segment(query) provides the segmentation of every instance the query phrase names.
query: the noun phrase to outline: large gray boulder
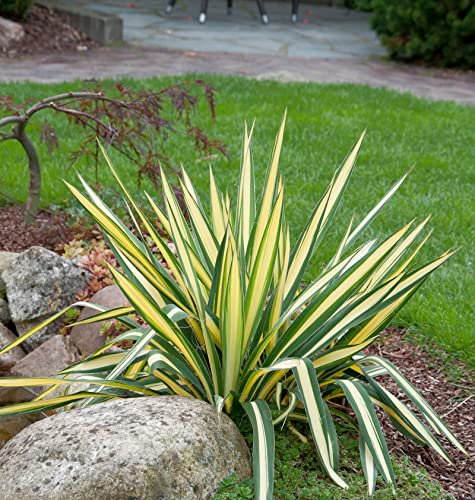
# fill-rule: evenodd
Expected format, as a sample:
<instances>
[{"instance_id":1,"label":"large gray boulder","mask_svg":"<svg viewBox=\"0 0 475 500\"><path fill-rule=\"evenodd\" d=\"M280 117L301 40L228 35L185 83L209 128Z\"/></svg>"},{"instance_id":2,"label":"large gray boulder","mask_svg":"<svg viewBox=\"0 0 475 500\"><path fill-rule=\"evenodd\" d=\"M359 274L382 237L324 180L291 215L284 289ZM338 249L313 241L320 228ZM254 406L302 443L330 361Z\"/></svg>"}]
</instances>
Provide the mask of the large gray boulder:
<instances>
[{"instance_id":1,"label":"large gray boulder","mask_svg":"<svg viewBox=\"0 0 475 500\"><path fill-rule=\"evenodd\" d=\"M71 329L70 338L83 356L88 356L104 345L107 339L102 330L103 322L89 324L76 326ZM128 306L130 304L120 288L116 285L110 285L98 291L90 300L91 303L111 309ZM95 309L85 307L76 321L80 321L98 313Z\"/></svg>"},{"instance_id":2,"label":"large gray boulder","mask_svg":"<svg viewBox=\"0 0 475 500\"><path fill-rule=\"evenodd\" d=\"M245 442L234 423L224 414L218 414L212 406L201 401L175 396L160 396L112 401L59 414L32 424L9 441L0 452L0 478L2 498L20 500L88 500L92 499L111 500L130 498L145 500L196 500L209 498L223 479L233 472L244 478L251 475L250 454Z\"/></svg>"},{"instance_id":3,"label":"large gray boulder","mask_svg":"<svg viewBox=\"0 0 475 500\"><path fill-rule=\"evenodd\" d=\"M18 334L21 335L34 327L52 315L74 302L77 294L87 286L88 273L70 261L42 247L32 247L19 255L8 263L2 274L5 284L11 319L15 324ZM33 350L57 332L62 320L61 319L39 331L33 336L25 341L22 345L28 350Z\"/></svg>"}]
</instances>

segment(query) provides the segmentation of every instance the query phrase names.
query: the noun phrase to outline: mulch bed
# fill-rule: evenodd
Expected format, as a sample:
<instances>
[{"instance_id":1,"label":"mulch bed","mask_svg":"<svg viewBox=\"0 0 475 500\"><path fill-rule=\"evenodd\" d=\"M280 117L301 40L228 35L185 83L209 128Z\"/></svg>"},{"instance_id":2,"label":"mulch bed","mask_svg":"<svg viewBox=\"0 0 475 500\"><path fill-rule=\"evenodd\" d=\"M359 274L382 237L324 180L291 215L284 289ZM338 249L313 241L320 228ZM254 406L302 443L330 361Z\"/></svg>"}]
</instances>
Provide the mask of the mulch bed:
<instances>
[{"instance_id":1,"label":"mulch bed","mask_svg":"<svg viewBox=\"0 0 475 500\"><path fill-rule=\"evenodd\" d=\"M0 49L0 56L12 58L25 55L42 54L47 54L53 52L87 51L99 46L99 44L74 28L69 24L64 16L46 7L40 6L34 6L25 20L19 21L25 31L25 35L21 41L11 45L6 49Z\"/></svg>"},{"instance_id":2,"label":"mulch bed","mask_svg":"<svg viewBox=\"0 0 475 500\"><path fill-rule=\"evenodd\" d=\"M24 224L24 211L23 207L16 205L8 205L4 206L0 206L0 251L20 252L34 246L41 246L57 252L61 254L64 244L76 238L80 239L87 238L92 229L87 227L80 221L74 221L65 212L50 212L42 211L38 217L36 224L32 225Z\"/></svg>"},{"instance_id":3,"label":"mulch bed","mask_svg":"<svg viewBox=\"0 0 475 500\"><path fill-rule=\"evenodd\" d=\"M444 370L440 356L436 358L436 353L431 354L424 347L410 343L407 339L407 332L401 329L390 328L385 331L381 340L370 347L371 352L384 357L393 363L415 386L448 426L471 456L475 457L475 384L473 374L464 364L458 362L458 372L467 374L453 381ZM446 491L458 499L475 499L475 461L467 457L456 449L444 439L439 439L444 446L455 465L449 465L437 454L427 448L416 445L396 431L388 419L383 419L383 427L390 451L397 455L407 455L411 461L427 470L431 477L440 482ZM390 378L386 376L385 387L404 401L405 397L398 387Z\"/></svg>"},{"instance_id":4,"label":"mulch bed","mask_svg":"<svg viewBox=\"0 0 475 500\"><path fill-rule=\"evenodd\" d=\"M475 413L475 386L473 374L461 362L457 368L459 372L467 374L454 382L444 370L442 358L430 353L421 346L409 342L405 330L391 328L386 330L381 340L370 347L371 352L383 356L396 365L402 372L421 392L424 397L443 419L472 457L475 456L475 439L474 435ZM23 224L23 207L9 205L0 208L0 250L9 251L21 251L35 245L43 246L52 250L61 251L63 245L75 237L87 238L98 234L91 228L89 229L77 221L75 226L70 226L71 221L66 214L59 212L54 213L42 212L35 227ZM397 432L388 420L383 418L382 422L390 451L397 455L406 454L412 462L424 468L435 480L440 482L448 493L459 499L475 499L475 463L442 439L454 464L453 466L447 464L434 452L414 444ZM401 392L388 376L386 387L396 395L401 396Z\"/></svg>"}]
</instances>

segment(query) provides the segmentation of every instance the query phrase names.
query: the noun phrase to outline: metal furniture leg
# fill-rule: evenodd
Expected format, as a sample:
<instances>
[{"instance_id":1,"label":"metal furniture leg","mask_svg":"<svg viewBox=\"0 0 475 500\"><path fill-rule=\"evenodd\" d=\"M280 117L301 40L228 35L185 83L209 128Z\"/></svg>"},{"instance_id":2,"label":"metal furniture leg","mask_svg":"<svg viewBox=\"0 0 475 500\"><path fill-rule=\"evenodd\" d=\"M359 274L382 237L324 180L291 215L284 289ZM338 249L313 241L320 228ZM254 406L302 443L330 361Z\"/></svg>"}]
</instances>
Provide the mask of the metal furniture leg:
<instances>
[{"instance_id":1,"label":"metal furniture leg","mask_svg":"<svg viewBox=\"0 0 475 500\"><path fill-rule=\"evenodd\" d=\"M207 16L208 0L201 0L201 4L199 17L198 20L200 24L204 24L206 21Z\"/></svg>"},{"instance_id":2,"label":"metal furniture leg","mask_svg":"<svg viewBox=\"0 0 475 500\"><path fill-rule=\"evenodd\" d=\"M299 0L292 0L292 6L291 17L291 21L295 23L298 19L298 12L299 4Z\"/></svg>"},{"instance_id":3,"label":"metal furniture leg","mask_svg":"<svg viewBox=\"0 0 475 500\"><path fill-rule=\"evenodd\" d=\"M232 10L233 0L227 0L227 11L228 15L231 15L232 14Z\"/></svg>"},{"instance_id":4,"label":"metal furniture leg","mask_svg":"<svg viewBox=\"0 0 475 500\"><path fill-rule=\"evenodd\" d=\"M172 12L176 2L176 0L169 0L165 11L167 14L171 14L171 12Z\"/></svg>"},{"instance_id":5,"label":"metal furniture leg","mask_svg":"<svg viewBox=\"0 0 475 500\"><path fill-rule=\"evenodd\" d=\"M259 10L260 17L263 24L268 24L269 22L269 18L267 14L266 10L262 1L263 0L256 0L257 5Z\"/></svg>"}]
</instances>

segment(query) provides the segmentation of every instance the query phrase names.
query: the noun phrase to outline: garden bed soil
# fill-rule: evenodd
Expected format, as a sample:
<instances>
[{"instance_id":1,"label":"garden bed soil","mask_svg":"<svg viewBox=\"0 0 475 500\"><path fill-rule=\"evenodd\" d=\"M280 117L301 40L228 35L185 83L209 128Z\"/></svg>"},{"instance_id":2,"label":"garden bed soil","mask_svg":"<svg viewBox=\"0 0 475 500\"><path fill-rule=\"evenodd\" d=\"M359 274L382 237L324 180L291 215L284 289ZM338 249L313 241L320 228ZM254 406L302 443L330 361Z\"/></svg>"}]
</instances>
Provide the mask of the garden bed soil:
<instances>
[{"instance_id":1,"label":"garden bed soil","mask_svg":"<svg viewBox=\"0 0 475 500\"><path fill-rule=\"evenodd\" d=\"M383 356L390 361L413 383L430 405L434 408L467 451L471 457L475 457L475 390L474 373L462 363L457 363L451 360L451 369L459 374L456 381L446 371L447 364L442 353L430 352L423 347L408 341L408 334L404 329L390 328L384 331L381 341L372 345L370 349L372 353ZM448 464L434 452L427 448L416 445L400 434L387 419L383 419L384 433L387 439L389 450L396 455L406 454L413 463L426 469L432 478L440 482L446 491L458 499L475 499L475 461L455 449L446 439L440 439L454 464ZM404 395L395 383L387 376L385 385L392 393L398 396L404 401Z\"/></svg>"},{"instance_id":2,"label":"garden bed soil","mask_svg":"<svg viewBox=\"0 0 475 500\"><path fill-rule=\"evenodd\" d=\"M420 391L425 398L444 420L471 456L475 456L475 386L473 372L469 372L467 367L461 363L456 367L452 361L452 368L462 374L455 382L445 371L443 357L429 352L419 345L409 342L407 332L397 328L390 328L384 331L381 341L371 346L371 352L383 356L396 365L401 371ZM97 230L87 227L78 220L72 227L70 217L62 212L42 212L35 227L23 224L24 212L22 206L0 206L0 251L21 251L35 245L61 252L64 244L78 236L85 239L97 236ZM383 418L383 425L389 448L395 455L407 455L413 463L427 470L431 477L440 482L448 493L459 499L475 499L475 462L442 439L454 464L447 465L435 452L414 444L397 432L388 420ZM400 397L401 392L388 377L386 387Z\"/></svg>"},{"instance_id":3,"label":"garden bed soil","mask_svg":"<svg viewBox=\"0 0 475 500\"><path fill-rule=\"evenodd\" d=\"M67 213L58 211L54 212L42 211L38 217L36 223L32 225L24 223L25 208L18 205L0 206L0 251L20 252L34 246L41 246L62 254L64 244L74 239L86 239L97 236L97 232L91 227L86 226L81 220L74 220Z\"/></svg>"},{"instance_id":4,"label":"garden bed soil","mask_svg":"<svg viewBox=\"0 0 475 500\"><path fill-rule=\"evenodd\" d=\"M18 22L23 26L25 33L24 37L18 42L13 43L6 49L0 49L0 56L15 58L26 55L34 55L49 54L53 52L64 52L87 51L99 46L98 42L92 40L83 33L77 30L70 25L62 15L46 7L40 6L33 6L26 19Z\"/></svg>"}]
</instances>

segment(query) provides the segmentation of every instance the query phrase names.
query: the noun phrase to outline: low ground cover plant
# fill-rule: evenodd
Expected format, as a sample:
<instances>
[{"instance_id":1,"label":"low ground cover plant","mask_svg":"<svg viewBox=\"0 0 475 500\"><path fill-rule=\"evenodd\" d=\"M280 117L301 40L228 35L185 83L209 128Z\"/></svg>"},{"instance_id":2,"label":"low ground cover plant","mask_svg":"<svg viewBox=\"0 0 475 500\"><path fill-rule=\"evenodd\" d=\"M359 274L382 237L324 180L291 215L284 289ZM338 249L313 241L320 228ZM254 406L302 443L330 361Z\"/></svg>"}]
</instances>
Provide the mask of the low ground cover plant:
<instances>
[{"instance_id":1,"label":"low ground cover plant","mask_svg":"<svg viewBox=\"0 0 475 500\"><path fill-rule=\"evenodd\" d=\"M414 265L414 259L431 234L425 231L428 220L411 221L382 241L372 239L360 244L360 237L405 180L405 174L359 222L351 219L332 259L322 263L322 272L307 284L302 280L311 258L317 258L328 231L334 225L336 213L352 173L363 139L364 133L334 175L294 246L290 242L290 231L284 211L284 185L279 168L285 118L277 135L260 200L256 192L251 147L253 128L244 130L240 180L236 199L220 191L210 170L210 215L205 212L198 193L184 169L179 183L187 212L185 217L168 177L162 171L163 207L147 195L151 209L177 250L175 254L126 189L103 150L105 156L129 206L134 231L119 219L81 177L84 193L69 184L69 189L100 227L121 268L109 270L132 306L99 313L77 324L114 318L130 328L88 358L62 371L56 377L36 379L0 378L0 386L52 386L35 401L0 409L0 415L20 414L72 405L89 405L116 397L156 396L169 393L205 400L237 419L247 414L253 428L255 496L260 499L273 498L274 427L297 422L308 423L322 467L336 484L346 489L348 485L338 472L339 444L334 419L341 419L359 430L361 460L370 495L374 493L378 475L394 488L395 479L390 457L374 406L384 411L402 434L422 445L428 445L450 463L450 459L435 435L442 435L461 451L465 450L416 389L387 359L364 352L381 330L433 272L455 253L451 250L423 265ZM57 387L71 384L70 376L90 384L90 390L45 400L45 395ZM383 376L391 377L416 409L418 414L384 387ZM45 322L10 344L0 354L14 347L43 327ZM110 347L126 340L134 342L130 348L109 352ZM150 237L155 251L146 243ZM136 313L141 322L132 319Z\"/></svg>"}]
</instances>

